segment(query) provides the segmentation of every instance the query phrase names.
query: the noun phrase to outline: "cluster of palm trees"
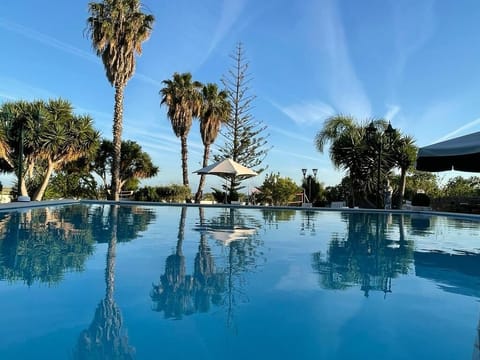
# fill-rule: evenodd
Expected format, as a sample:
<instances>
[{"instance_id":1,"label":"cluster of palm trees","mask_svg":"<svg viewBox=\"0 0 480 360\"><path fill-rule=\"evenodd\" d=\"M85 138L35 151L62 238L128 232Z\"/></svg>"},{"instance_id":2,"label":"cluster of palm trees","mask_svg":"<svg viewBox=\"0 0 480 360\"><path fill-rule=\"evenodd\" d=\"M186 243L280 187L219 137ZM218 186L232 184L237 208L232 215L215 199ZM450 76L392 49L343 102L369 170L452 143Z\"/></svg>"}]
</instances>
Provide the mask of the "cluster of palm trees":
<instances>
[{"instance_id":1,"label":"cluster of palm trees","mask_svg":"<svg viewBox=\"0 0 480 360\"><path fill-rule=\"evenodd\" d=\"M167 106L167 116L171 122L172 128L176 136L180 138L181 142L183 185L189 187L187 158L188 159L187 137L191 127L194 118L199 119L201 136L204 147L203 158L203 167L207 166L210 153L210 148L217 137L222 124L228 121L231 110L231 105L228 99L228 93L224 90L220 90L216 84L212 83L203 84L197 81L193 81L191 73L174 73L172 79L163 81L164 87L160 90L161 98L161 103ZM201 175L197 191L195 197L195 202L200 202L205 181L205 175Z\"/></svg>"},{"instance_id":2,"label":"cluster of palm trees","mask_svg":"<svg viewBox=\"0 0 480 360\"><path fill-rule=\"evenodd\" d=\"M32 199L41 201L53 172L78 159L92 155L96 152L101 134L93 128L93 119L86 115L74 115L72 106L68 101L61 99L52 99L48 101L17 101L4 103L0 108L0 170L5 172L18 171L18 181L19 195L28 196L27 187L36 189Z\"/></svg>"},{"instance_id":3,"label":"cluster of palm trees","mask_svg":"<svg viewBox=\"0 0 480 360\"><path fill-rule=\"evenodd\" d=\"M318 150L322 153L326 144L330 142L330 157L335 167L348 171L348 181L350 185L350 204L354 206L367 204L372 197L379 196L377 192L381 184L385 184L391 175L392 170L396 168L400 170L400 184L397 190L398 198L397 206L401 207L403 200L407 171L414 163L417 150L412 137L400 134L396 129L387 136L386 131L389 127L389 122L383 119L373 119L360 123L350 116L336 115L326 120L323 127L316 135L315 144ZM370 125L378 130L373 138L367 139L367 129Z\"/></svg>"}]
</instances>

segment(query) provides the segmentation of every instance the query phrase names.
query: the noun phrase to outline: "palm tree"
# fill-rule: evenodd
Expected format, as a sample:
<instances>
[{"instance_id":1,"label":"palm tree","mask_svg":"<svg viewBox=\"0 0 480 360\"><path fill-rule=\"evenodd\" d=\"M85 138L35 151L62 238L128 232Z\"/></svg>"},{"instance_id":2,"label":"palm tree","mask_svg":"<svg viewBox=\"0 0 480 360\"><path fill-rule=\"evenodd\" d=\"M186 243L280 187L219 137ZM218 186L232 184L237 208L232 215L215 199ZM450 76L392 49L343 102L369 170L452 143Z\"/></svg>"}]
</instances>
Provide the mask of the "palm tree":
<instances>
[{"instance_id":1,"label":"palm tree","mask_svg":"<svg viewBox=\"0 0 480 360\"><path fill-rule=\"evenodd\" d=\"M37 139L31 139L32 142L36 141L39 144L34 151L36 160L42 160L46 163L42 181L39 187L33 196L33 200L37 201L41 200L45 191L53 171L60 168L66 164L76 160L82 157L90 155L96 151L100 136L98 132L93 128L93 119L87 115L81 116L72 115L73 110L71 104L67 101L60 99L56 100L50 100L45 105L47 114L44 122L39 124L42 128Z\"/></svg>"},{"instance_id":2,"label":"palm tree","mask_svg":"<svg viewBox=\"0 0 480 360\"><path fill-rule=\"evenodd\" d=\"M365 192L368 186L368 175L370 166L369 159L366 155L368 150L364 144L364 127L358 125L352 116L337 115L327 119L324 124L323 128L318 132L315 138L315 144L318 151L323 152L324 148L327 143L331 143L330 152L330 157L335 167L349 171L350 192L352 204L354 207L359 196L365 199Z\"/></svg>"},{"instance_id":3,"label":"palm tree","mask_svg":"<svg viewBox=\"0 0 480 360\"><path fill-rule=\"evenodd\" d=\"M183 185L189 187L187 158L188 160L187 137L191 127L193 118L200 116L202 107L200 90L203 85L197 81L192 81L192 75L189 73L174 73L172 80L163 80L164 87L159 91L162 97L161 101L161 105L165 104L168 108L167 115L171 122L172 128L175 134L181 141L182 166L183 176Z\"/></svg>"},{"instance_id":4,"label":"palm tree","mask_svg":"<svg viewBox=\"0 0 480 360\"><path fill-rule=\"evenodd\" d=\"M141 146L137 142L129 140L123 140L121 145L120 182L120 191L122 191L126 183L130 181L136 182L139 179L145 179L157 175L159 169L153 163L149 154L143 151ZM113 145L111 141L107 139L103 139L97 152L90 163L93 171L100 177L106 191L109 187L107 176L108 171L111 167L113 158Z\"/></svg>"},{"instance_id":5,"label":"palm tree","mask_svg":"<svg viewBox=\"0 0 480 360\"><path fill-rule=\"evenodd\" d=\"M114 157L112 167L112 188L114 201L119 201L120 183L121 142L122 130L124 89L129 79L133 76L135 69L135 54L141 54L142 48L142 43L148 39L151 33L154 20L153 16L142 12L140 0L105 0L98 3L92 2L88 5L90 15L87 20L89 34L96 52L102 59L106 72L107 78L111 85L115 87L115 99L113 123L113 131Z\"/></svg>"},{"instance_id":6,"label":"palm tree","mask_svg":"<svg viewBox=\"0 0 480 360\"><path fill-rule=\"evenodd\" d=\"M39 133L42 127L39 125L46 119L46 110L44 102L40 101L31 102L22 101L4 103L0 111L0 132L2 135L2 147L1 156L2 160L1 167L2 171L8 172L14 170L18 173L18 194L24 196L28 195L27 189L25 181L26 175L23 169L25 163L29 169L29 173L33 172L33 166L35 163L35 151L38 147Z\"/></svg>"},{"instance_id":7,"label":"palm tree","mask_svg":"<svg viewBox=\"0 0 480 360\"><path fill-rule=\"evenodd\" d=\"M203 162L203 167L207 167L210 151L210 147L217 137L222 123L227 123L231 109L231 105L228 99L228 94L225 90L219 92L216 84L210 83L204 86L202 90L202 108L200 116L200 130L202 141L204 145ZM200 202L205 181L205 174L201 174L197 192L195 198L196 203Z\"/></svg>"}]
</instances>

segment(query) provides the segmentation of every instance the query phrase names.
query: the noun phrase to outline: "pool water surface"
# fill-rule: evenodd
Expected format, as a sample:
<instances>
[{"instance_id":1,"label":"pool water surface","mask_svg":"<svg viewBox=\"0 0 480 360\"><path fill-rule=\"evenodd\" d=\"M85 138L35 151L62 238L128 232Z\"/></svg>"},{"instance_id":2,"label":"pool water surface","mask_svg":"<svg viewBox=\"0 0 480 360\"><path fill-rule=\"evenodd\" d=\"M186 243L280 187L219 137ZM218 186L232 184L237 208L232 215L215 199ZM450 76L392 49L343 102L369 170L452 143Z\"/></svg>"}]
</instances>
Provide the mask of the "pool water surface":
<instances>
[{"instance_id":1,"label":"pool water surface","mask_svg":"<svg viewBox=\"0 0 480 360\"><path fill-rule=\"evenodd\" d=\"M479 359L480 277L480 222L473 219L413 213L383 213L271 209L162 206L123 206L104 204L76 204L0 213L0 359L373 359Z\"/></svg>"}]
</instances>

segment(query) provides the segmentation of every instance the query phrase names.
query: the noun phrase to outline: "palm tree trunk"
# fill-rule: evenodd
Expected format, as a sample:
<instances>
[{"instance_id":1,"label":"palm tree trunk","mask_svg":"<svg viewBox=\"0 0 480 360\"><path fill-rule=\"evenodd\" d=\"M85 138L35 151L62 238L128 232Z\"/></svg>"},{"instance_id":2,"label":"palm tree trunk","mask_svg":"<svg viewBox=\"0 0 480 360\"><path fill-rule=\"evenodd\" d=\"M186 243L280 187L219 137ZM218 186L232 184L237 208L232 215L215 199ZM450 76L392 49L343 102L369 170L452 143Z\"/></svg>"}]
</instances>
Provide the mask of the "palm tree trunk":
<instances>
[{"instance_id":1,"label":"palm tree trunk","mask_svg":"<svg viewBox=\"0 0 480 360\"><path fill-rule=\"evenodd\" d=\"M36 201L41 201L43 197L45 191L49 182L49 180L54 169L54 163L49 158L48 162L48 166L41 185L34 196L33 200Z\"/></svg>"},{"instance_id":2,"label":"palm tree trunk","mask_svg":"<svg viewBox=\"0 0 480 360\"><path fill-rule=\"evenodd\" d=\"M199 183L196 195L195 196L195 203L200 203L200 202L202 195L203 188L205 184L205 179L206 175L205 174L201 174ZM210 144L206 144L204 147L203 162L203 166L201 167L205 167L208 166L208 161L210 149Z\"/></svg>"},{"instance_id":3,"label":"palm tree trunk","mask_svg":"<svg viewBox=\"0 0 480 360\"><path fill-rule=\"evenodd\" d=\"M182 135L181 138L181 148L182 160L183 180L183 184L185 187L189 187L188 170L188 166L187 162L188 156L187 139L186 135ZM186 199L189 200L190 196Z\"/></svg>"},{"instance_id":4,"label":"palm tree trunk","mask_svg":"<svg viewBox=\"0 0 480 360\"><path fill-rule=\"evenodd\" d=\"M115 103L114 108L113 131L113 150L114 150L112 166L112 192L113 200L119 201L120 183L120 173L121 151L121 142L123 123L123 109L124 89L124 85L115 85Z\"/></svg>"},{"instance_id":5,"label":"palm tree trunk","mask_svg":"<svg viewBox=\"0 0 480 360\"><path fill-rule=\"evenodd\" d=\"M28 196L28 192L25 181L25 176L24 174L20 180L20 185L21 195L24 196Z\"/></svg>"},{"instance_id":6,"label":"palm tree trunk","mask_svg":"<svg viewBox=\"0 0 480 360\"><path fill-rule=\"evenodd\" d=\"M403 200L405 192L406 182L406 178L407 172L406 170L402 168L401 170L400 179L400 186L399 197L397 207L398 209L402 209L403 205Z\"/></svg>"},{"instance_id":7,"label":"palm tree trunk","mask_svg":"<svg viewBox=\"0 0 480 360\"><path fill-rule=\"evenodd\" d=\"M187 211L187 209L184 205L181 209L181 214L180 218L179 223L177 238L176 255L179 256L183 256L183 243L185 231L185 226Z\"/></svg>"}]
</instances>

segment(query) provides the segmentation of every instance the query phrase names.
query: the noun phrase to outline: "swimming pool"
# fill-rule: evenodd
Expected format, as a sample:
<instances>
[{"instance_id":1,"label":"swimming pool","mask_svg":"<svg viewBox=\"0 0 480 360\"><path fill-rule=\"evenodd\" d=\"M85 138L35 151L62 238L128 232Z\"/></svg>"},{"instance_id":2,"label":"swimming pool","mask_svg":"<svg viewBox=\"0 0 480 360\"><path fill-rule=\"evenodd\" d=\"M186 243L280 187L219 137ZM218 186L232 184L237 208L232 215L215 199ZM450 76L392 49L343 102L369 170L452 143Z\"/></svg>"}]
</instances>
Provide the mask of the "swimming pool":
<instances>
[{"instance_id":1,"label":"swimming pool","mask_svg":"<svg viewBox=\"0 0 480 360\"><path fill-rule=\"evenodd\" d=\"M0 213L0 359L274 359L451 359L478 358L478 330L480 310L480 223L473 219L438 216L415 213L384 213L234 208L155 206L113 206L106 204L76 204Z\"/></svg>"}]
</instances>

